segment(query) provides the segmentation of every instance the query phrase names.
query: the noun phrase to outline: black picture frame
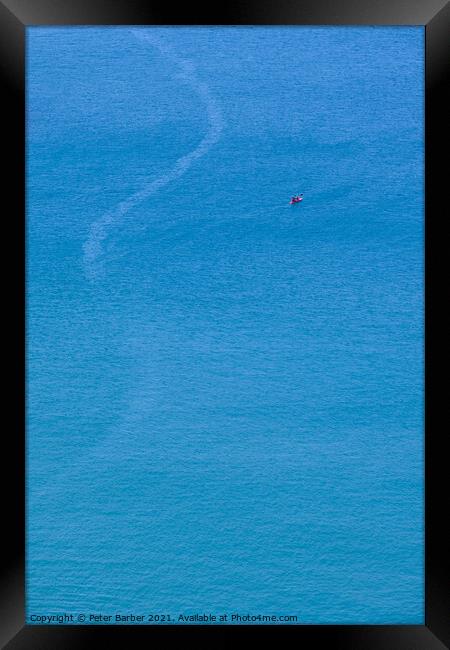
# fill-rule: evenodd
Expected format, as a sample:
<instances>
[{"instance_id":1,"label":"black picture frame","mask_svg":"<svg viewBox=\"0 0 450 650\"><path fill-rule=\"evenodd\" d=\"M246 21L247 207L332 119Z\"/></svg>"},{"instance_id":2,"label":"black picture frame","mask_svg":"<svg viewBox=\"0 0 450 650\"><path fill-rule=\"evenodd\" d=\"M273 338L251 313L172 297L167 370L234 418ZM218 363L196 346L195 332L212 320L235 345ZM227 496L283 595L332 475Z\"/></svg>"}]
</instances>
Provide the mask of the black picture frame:
<instances>
[{"instance_id":1,"label":"black picture frame","mask_svg":"<svg viewBox=\"0 0 450 650\"><path fill-rule=\"evenodd\" d=\"M252 2L245 0L222 7L187 5L174 9L170 3L137 0L0 0L0 74L2 89L2 145L4 164L2 191L3 204L4 248L11 250L4 272L7 309L5 347L11 356L8 378L7 408L12 424L3 431L3 474L8 478L3 493L3 553L0 589L1 643L8 649L96 648L105 644L127 648L146 647L159 636L166 641L210 642L219 635L224 641L245 635L251 641L290 638L302 647L315 647L323 643L326 647L359 650L436 650L450 647L450 601L446 571L449 542L445 522L446 456L444 452L444 399L438 397L439 367L445 369L438 333L440 320L436 316L439 303L438 279L444 275L445 254L442 232L446 202L444 195L446 167L439 162L446 159L444 136L449 110L445 79L450 77L450 5L443 0L312 0L293 2L286 0ZM34 25L97 25L177 25L422 25L425 30L426 56L425 153L425 271L426 275L425 308L426 339L425 406L425 530L426 538L425 585L425 625L362 625L177 626L33 626L25 624L24 556L25 552L25 307L24 303L25 221L24 51L26 27Z\"/></svg>"}]
</instances>

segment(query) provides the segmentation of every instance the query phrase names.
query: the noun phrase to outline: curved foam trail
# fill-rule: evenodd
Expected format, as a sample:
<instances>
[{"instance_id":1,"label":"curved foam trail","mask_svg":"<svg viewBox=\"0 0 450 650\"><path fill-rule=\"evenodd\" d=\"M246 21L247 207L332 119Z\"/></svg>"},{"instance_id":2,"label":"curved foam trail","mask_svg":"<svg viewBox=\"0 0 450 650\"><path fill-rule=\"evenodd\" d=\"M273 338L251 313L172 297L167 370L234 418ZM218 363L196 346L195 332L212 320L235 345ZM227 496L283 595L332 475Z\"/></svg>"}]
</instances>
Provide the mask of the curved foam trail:
<instances>
[{"instance_id":1,"label":"curved foam trail","mask_svg":"<svg viewBox=\"0 0 450 650\"><path fill-rule=\"evenodd\" d=\"M188 60L181 59L170 46L159 41L155 38L138 30L129 30L135 37L152 45L168 58L172 60L181 70L176 77L186 81L196 92L205 104L208 121L208 129L206 134L194 150L178 159L170 171L152 181L120 203L113 209L105 214L91 225L88 238L83 247L86 276L93 280L97 274L96 264L103 251L103 242L107 238L109 227L117 222L135 206L174 180L182 176L194 162L206 154L213 145L219 141L223 126L223 122L221 112L207 85L198 78L195 72L195 66Z\"/></svg>"}]
</instances>

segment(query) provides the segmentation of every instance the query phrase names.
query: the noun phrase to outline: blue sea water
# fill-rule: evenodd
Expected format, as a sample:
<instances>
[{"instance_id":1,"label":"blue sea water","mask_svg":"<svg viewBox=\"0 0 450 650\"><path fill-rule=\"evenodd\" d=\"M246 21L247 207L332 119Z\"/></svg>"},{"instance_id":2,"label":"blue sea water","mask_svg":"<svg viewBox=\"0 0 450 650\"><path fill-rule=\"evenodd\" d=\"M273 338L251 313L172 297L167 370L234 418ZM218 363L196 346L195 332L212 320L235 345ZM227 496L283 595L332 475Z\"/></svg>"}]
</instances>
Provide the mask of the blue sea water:
<instances>
[{"instance_id":1,"label":"blue sea water","mask_svg":"<svg viewBox=\"0 0 450 650\"><path fill-rule=\"evenodd\" d=\"M97 614L163 615L195 614L232 615L297 615L297 623L423 623L423 491L423 72L424 28L340 27L297 27L57 28L31 27L27 37L27 616ZM287 204L295 192L305 193L302 205Z\"/></svg>"}]
</instances>

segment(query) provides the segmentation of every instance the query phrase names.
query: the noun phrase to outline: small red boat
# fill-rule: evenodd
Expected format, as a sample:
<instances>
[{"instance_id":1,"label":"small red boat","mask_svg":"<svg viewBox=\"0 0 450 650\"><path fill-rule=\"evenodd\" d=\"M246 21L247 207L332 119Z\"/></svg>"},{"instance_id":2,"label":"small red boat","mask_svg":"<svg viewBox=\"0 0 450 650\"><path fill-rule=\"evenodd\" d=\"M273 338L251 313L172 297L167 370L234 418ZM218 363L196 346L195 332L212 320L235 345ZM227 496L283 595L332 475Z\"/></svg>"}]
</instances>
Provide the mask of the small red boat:
<instances>
[{"instance_id":1,"label":"small red boat","mask_svg":"<svg viewBox=\"0 0 450 650\"><path fill-rule=\"evenodd\" d=\"M296 203L300 203L303 199L301 196L295 196L291 198L290 203L291 205Z\"/></svg>"}]
</instances>

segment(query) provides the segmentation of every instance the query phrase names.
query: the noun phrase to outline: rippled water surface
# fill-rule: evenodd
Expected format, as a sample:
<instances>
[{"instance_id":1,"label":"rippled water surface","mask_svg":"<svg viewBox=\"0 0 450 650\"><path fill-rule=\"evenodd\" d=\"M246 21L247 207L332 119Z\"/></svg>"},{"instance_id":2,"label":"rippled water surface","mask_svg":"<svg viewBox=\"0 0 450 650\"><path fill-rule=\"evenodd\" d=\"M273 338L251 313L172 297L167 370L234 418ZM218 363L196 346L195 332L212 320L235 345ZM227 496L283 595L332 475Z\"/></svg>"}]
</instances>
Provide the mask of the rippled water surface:
<instances>
[{"instance_id":1,"label":"rippled water surface","mask_svg":"<svg viewBox=\"0 0 450 650\"><path fill-rule=\"evenodd\" d=\"M27 616L67 613L170 615L176 623L180 614L232 615L296 615L298 623L423 623L423 28L270 28L40 28L28 28L27 393ZM304 203L290 207L289 198L303 191Z\"/></svg>"}]
</instances>

